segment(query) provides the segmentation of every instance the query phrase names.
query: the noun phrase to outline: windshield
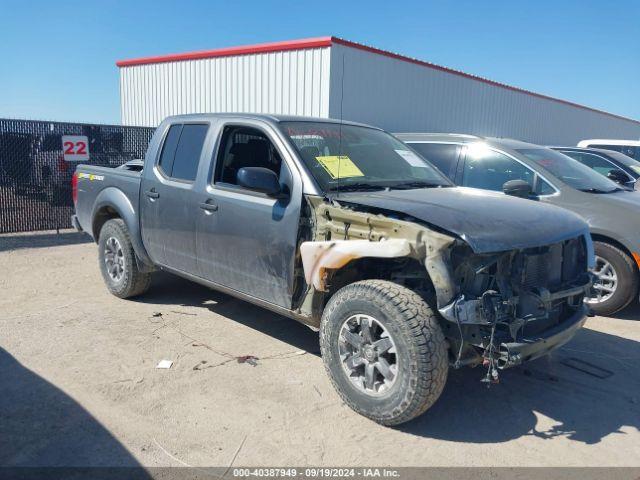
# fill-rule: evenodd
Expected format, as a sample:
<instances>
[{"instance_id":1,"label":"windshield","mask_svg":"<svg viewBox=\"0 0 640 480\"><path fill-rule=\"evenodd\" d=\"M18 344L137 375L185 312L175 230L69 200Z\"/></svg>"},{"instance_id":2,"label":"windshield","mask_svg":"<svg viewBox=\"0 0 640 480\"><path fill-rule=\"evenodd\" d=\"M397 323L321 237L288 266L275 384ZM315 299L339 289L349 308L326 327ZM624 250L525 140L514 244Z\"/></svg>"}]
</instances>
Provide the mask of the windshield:
<instances>
[{"instance_id":1,"label":"windshield","mask_svg":"<svg viewBox=\"0 0 640 480\"><path fill-rule=\"evenodd\" d=\"M622 153L614 151L607 151L606 155L616 160L627 167L633 170L635 173L640 175L640 162Z\"/></svg>"},{"instance_id":2,"label":"windshield","mask_svg":"<svg viewBox=\"0 0 640 480\"><path fill-rule=\"evenodd\" d=\"M451 182L434 167L403 143L387 133L373 128L323 122L280 122L282 131L291 141L313 176L324 191L375 190L390 188L423 188L445 186L452 186Z\"/></svg>"},{"instance_id":3,"label":"windshield","mask_svg":"<svg viewBox=\"0 0 640 480\"><path fill-rule=\"evenodd\" d=\"M620 190L617 184L574 159L554 150L543 148L536 149L521 149L517 151L544 168L563 182L574 188L582 191L598 193L607 193Z\"/></svg>"}]
</instances>

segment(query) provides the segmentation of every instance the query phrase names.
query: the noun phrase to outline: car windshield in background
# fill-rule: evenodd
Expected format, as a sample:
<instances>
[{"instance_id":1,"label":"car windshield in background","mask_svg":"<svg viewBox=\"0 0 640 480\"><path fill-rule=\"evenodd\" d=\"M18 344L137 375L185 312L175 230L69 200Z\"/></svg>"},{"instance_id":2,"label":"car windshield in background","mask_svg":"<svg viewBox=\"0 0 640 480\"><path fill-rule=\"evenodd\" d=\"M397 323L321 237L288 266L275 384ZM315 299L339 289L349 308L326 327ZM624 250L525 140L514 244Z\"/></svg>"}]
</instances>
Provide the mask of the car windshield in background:
<instances>
[{"instance_id":1,"label":"car windshield in background","mask_svg":"<svg viewBox=\"0 0 640 480\"><path fill-rule=\"evenodd\" d=\"M621 190L617 184L574 159L553 150L544 148L536 149L520 149L516 151L533 161L548 171L562 181L575 189L587 192L600 193L608 193Z\"/></svg>"},{"instance_id":2,"label":"car windshield in background","mask_svg":"<svg viewBox=\"0 0 640 480\"><path fill-rule=\"evenodd\" d=\"M453 186L449 180L433 166L404 144L389 134L372 128L324 122L280 122L281 129L297 149L302 159L320 186L325 191L348 191L421 188Z\"/></svg>"},{"instance_id":3,"label":"car windshield in background","mask_svg":"<svg viewBox=\"0 0 640 480\"><path fill-rule=\"evenodd\" d=\"M608 151L607 154L610 157L616 160L627 167L631 169L638 174L640 174L640 162L622 153L615 151Z\"/></svg>"}]
</instances>

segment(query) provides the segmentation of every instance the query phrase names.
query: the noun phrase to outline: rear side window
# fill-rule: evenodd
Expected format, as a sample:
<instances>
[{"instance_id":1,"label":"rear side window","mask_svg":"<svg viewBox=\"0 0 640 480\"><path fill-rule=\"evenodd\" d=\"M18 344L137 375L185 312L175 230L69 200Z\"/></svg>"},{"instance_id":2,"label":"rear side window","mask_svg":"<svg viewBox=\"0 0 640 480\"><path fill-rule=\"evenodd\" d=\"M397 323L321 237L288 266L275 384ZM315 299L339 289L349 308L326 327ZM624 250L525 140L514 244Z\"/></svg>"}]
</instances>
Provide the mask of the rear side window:
<instances>
[{"instance_id":1,"label":"rear side window","mask_svg":"<svg viewBox=\"0 0 640 480\"><path fill-rule=\"evenodd\" d=\"M455 166L456 168L461 146L450 144L422 143L414 143L406 142L424 158L437 167L439 170L450 178L453 179L455 175Z\"/></svg>"},{"instance_id":2,"label":"rear side window","mask_svg":"<svg viewBox=\"0 0 640 480\"><path fill-rule=\"evenodd\" d=\"M159 167L167 176L171 176L177 146L180 135L182 129L182 125L172 125L167 134L164 143L159 163Z\"/></svg>"},{"instance_id":3,"label":"rear side window","mask_svg":"<svg viewBox=\"0 0 640 480\"><path fill-rule=\"evenodd\" d=\"M189 181L194 181L196 177L200 158L204 142L208 129L208 125L204 124L186 124L182 125L172 125L167 134L163 147L159 163L159 166L165 175L175 179Z\"/></svg>"}]
</instances>

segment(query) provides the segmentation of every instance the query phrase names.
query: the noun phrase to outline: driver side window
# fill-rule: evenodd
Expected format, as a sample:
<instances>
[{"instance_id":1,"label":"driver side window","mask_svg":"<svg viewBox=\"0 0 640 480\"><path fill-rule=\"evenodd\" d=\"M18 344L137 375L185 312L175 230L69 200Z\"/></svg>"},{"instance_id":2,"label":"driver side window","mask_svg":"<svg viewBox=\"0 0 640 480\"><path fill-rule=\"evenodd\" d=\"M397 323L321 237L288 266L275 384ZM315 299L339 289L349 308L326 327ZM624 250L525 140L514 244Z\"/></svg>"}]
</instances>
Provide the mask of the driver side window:
<instances>
[{"instance_id":1,"label":"driver side window","mask_svg":"<svg viewBox=\"0 0 640 480\"><path fill-rule=\"evenodd\" d=\"M279 176L281 171L282 160L276 148L265 134L258 129L240 126L228 126L224 129L216 165L215 183L224 183L238 186L237 177L238 171L244 167L262 167L271 170Z\"/></svg>"},{"instance_id":2,"label":"driver side window","mask_svg":"<svg viewBox=\"0 0 640 480\"><path fill-rule=\"evenodd\" d=\"M502 191L504 183L511 180L524 180L533 187L535 175L534 172L519 162L501 153L485 148L475 148L471 147L468 151L466 160L464 166L462 181L463 186L496 191Z\"/></svg>"}]
</instances>

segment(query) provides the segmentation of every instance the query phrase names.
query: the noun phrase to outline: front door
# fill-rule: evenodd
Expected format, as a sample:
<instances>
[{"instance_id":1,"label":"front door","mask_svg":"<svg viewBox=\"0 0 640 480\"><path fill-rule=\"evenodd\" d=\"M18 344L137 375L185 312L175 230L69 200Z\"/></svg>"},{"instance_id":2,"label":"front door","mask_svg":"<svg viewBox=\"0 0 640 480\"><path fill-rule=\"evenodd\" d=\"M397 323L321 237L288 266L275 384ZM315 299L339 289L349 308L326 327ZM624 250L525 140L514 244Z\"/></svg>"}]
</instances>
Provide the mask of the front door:
<instances>
[{"instance_id":1,"label":"front door","mask_svg":"<svg viewBox=\"0 0 640 480\"><path fill-rule=\"evenodd\" d=\"M294 165L288 165L283 154L284 146L274 132L268 132L265 127L233 124L224 127L219 145L215 168L200 201L201 210L198 220L197 254L200 275L208 280L262 300L287 308L291 307L293 291L294 265L302 195L302 185ZM286 198L277 199L239 186L236 179L239 168L251 166L268 168L278 174L280 183L287 194Z\"/></svg>"}]
</instances>

